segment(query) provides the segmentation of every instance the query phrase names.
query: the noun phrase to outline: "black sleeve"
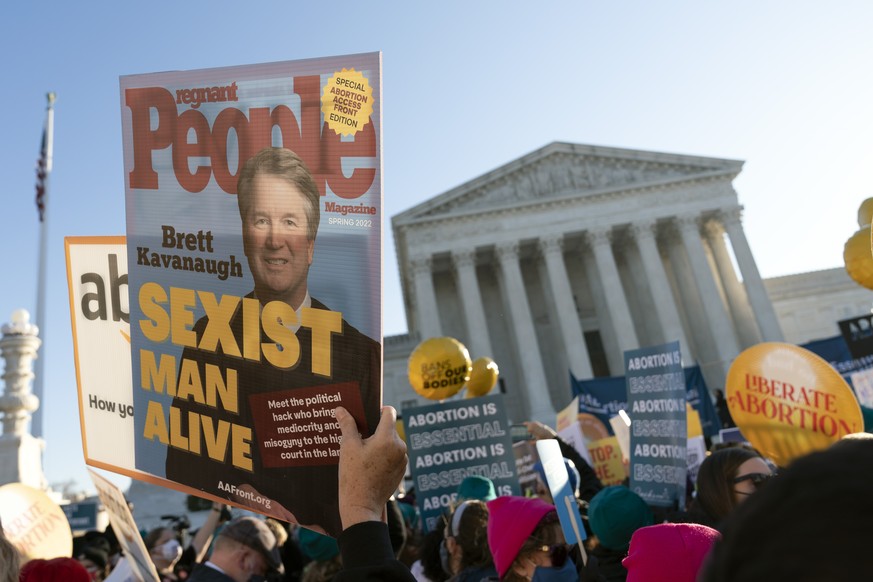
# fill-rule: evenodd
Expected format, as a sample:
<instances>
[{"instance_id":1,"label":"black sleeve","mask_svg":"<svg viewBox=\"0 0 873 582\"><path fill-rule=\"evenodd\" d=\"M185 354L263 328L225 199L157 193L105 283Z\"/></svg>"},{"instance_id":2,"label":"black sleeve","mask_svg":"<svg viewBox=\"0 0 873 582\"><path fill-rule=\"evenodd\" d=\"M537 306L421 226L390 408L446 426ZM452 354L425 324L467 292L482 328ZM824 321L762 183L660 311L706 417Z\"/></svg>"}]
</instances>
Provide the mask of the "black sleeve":
<instances>
[{"instance_id":1,"label":"black sleeve","mask_svg":"<svg viewBox=\"0 0 873 582\"><path fill-rule=\"evenodd\" d=\"M333 578L334 582L366 582L370 581L403 582L415 582L415 579L407 567L395 558L391 545L387 525L381 522L371 521L357 524L343 531L338 540L344 569Z\"/></svg>"},{"instance_id":2,"label":"black sleeve","mask_svg":"<svg viewBox=\"0 0 873 582\"><path fill-rule=\"evenodd\" d=\"M579 491L579 498L589 502L603 487L596 473L576 449L564 441L559 437L555 437L560 447L562 455L574 463L580 476Z\"/></svg>"},{"instance_id":3,"label":"black sleeve","mask_svg":"<svg viewBox=\"0 0 873 582\"><path fill-rule=\"evenodd\" d=\"M405 545L407 536L406 532L405 523L397 501L390 499L387 503L386 508L387 522L390 540L395 556L399 555Z\"/></svg>"}]
</instances>

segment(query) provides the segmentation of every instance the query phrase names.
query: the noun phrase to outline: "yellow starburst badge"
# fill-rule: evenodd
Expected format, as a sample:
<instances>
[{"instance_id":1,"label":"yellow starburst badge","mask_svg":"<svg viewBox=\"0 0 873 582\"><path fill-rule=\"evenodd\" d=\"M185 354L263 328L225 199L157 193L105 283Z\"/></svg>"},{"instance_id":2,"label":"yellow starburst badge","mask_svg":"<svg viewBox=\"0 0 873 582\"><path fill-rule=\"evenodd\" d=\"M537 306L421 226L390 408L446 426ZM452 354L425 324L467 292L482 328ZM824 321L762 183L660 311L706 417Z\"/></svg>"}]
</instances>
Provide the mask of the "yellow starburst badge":
<instances>
[{"instance_id":1,"label":"yellow starburst badge","mask_svg":"<svg viewBox=\"0 0 873 582\"><path fill-rule=\"evenodd\" d=\"M330 77L324 89L322 97L322 110L325 120L330 128L340 135L353 136L367 124L373 111L373 91L368 81L363 74L352 69L343 69Z\"/></svg>"}]
</instances>

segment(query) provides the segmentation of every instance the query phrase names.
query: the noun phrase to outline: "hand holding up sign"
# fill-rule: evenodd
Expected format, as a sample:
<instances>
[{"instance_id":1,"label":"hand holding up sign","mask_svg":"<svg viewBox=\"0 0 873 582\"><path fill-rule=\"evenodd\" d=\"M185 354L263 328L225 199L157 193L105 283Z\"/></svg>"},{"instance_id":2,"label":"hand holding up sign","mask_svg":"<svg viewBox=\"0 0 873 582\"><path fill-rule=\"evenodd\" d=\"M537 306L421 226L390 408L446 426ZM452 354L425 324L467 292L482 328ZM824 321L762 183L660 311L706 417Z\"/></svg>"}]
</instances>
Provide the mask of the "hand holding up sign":
<instances>
[{"instance_id":1,"label":"hand holding up sign","mask_svg":"<svg viewBox=\"0 0 873 582\"><path fill-rule=\"evenodd\" d=\"M396 412L394 408L387 406L382 408L380 421L371 437L362 440L353 417L343 407L337 407L335 414L342 433L339 462L339 509L343 529L364 521L380 521L387 501L394 492L404 475L407 462L406 445L396 432Z\"/></svg>"}]
</instances>

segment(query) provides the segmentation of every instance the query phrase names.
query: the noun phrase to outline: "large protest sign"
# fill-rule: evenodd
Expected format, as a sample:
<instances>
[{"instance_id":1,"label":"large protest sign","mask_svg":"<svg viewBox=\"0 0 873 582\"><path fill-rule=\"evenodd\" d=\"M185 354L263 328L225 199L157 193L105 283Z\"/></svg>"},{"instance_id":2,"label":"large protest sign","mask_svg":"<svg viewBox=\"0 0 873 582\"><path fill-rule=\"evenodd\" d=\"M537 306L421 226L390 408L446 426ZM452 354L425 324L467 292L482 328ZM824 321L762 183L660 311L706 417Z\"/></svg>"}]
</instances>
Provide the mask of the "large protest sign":
<instances>
[{"instance_id":1,"label":"large protest sign","mask_svg":"<svg viewBox=\"0 0 873 582\"><path fill-rule=\"evenodd\" d=\"M121 77L121 97L127 224L136 469L207 496L221 498L265 514L322 529L334 535L339 533L336 468L340 431L331 413L338 404L350 410L365 437L377 426L381 399L381 238L382 230L380 57L378 53L291 62Z\"/></svg>"},{"instance_id":2,"label":"large protest sign","mask_svg":"<svg viewBox=\"0 0 873 582\"><path fill-rule=\"evenodd\" d=\"M542 464L547 486L558 514L565 540L570 544L581 544L587 537L581 517L575 495L571 486L568 471L558 443L554 438L536 441L536 448Z\"/></svg>"},{"instance_id":3,"label":"large protest sign","mask_svg":"<svg viewBox=\"0 0 873 582\"><path fill-rule=\"evenodd\" d=\"M626 381L624 377L597 378L583 381L578 380L570 375L572 393L580 398L580 413L589 413L599 418L605 425L609 426L609 421L618 411L627 409ZM692 366L684 369L684 379L686 390L686 401L699 413L705 436L717 436L721 424L699 366Z\"/></svg>"},{"instance_id":4,"label":"large protest sign","mask_svg":"<svg viewBox=\"0 0 873 582\"><path fill-rule=\"evenodd\" d=\"M127 250L124 237L66 237L65 241L70 307L84 457L88 464L135 476L133 393L131 377L130 336L128 292Z\"/></svg>"},{"instance_id":5,"label":"large protest sign","mask_svg":"<svg viewBox=\"0 0 873 582\"><path fill-rule=\"evenodd\" d=\"M409 459L418 504L425 528L429 531L438 526L439 518L455 500L458 487L467 476L476 475L492 479L498 495L518 495L520 491L515 469L515 458L502 394L403 409L403 418L407 439Z\"/></svg>"},{"instance_id":6,"label":"large protest sign","mask_svg":"<svg viewBox=\"0 0 873 582\"><path fill-rule=\"evenodd\" d=\"M123 550L132 573L140 580L144 582L157 582L160 578L148 552L122 492L112 483L93 471L89 471L90 475L108 515L110 523Z\"/></svg>"},{"instance_id":7,"label":"large protest sign","mask_svg":"<svg viewBox=\"0 0 873 582\"><path fill-rule=\"evenodd\" d=\"M684 509L687 455L686 392L678 341L669 344L624 352L627 384L628 412L631 418L631 463L630 488L651 505Z\"/></svg>"},{"instance_id":8,"label":"large protest sign","mask_svg":"<svg viewBox=\"0 0 873 582\"><path fill-rule=\"evenodd\" d=\"M731 415L743 434L755 448L781 466L785 466L797 457L826 448L847 434L863 431L864 427L861 410L851 389L838 372L823 359L806 349L786 343L768 342L755 345L742 352L734 361L728 373L726 383L726 397Z\"/></svg>"}]
</instances>

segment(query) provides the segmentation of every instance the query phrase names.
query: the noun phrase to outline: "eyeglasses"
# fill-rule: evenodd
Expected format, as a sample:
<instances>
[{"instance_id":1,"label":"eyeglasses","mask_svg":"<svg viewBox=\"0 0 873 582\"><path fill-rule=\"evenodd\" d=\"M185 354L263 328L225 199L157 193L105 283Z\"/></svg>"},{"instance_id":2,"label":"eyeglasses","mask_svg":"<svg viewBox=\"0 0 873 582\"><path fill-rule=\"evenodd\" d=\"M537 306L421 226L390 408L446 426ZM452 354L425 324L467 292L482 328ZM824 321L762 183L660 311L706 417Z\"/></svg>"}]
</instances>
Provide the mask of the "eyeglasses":
<instances>
[{"instance_id":1,"label":"eyeglasses","mask_svg":"<svg viewBox=\"0 0 873 582\"><path fill-rule=\"evenodd\" d=\"M754 485L756 489L760 488L772 478L774 477L774 474L756 473L749 473L749 474L738 476L731 481L734 485L746 481L750 481Z\"/></svg>"},{"instance_id":2,"label":"eyeglasses","mask_svg":"<svg viewBox=\"0 0 873 582\"><path fill-rule=\"evenodd\" d=\"M567 560L569 553L569 547L565 544L556 544L554 545L545 545L535 548L535 551L539 551L547 553L551 561L553 567L561 568Z\"/></svg>"}]
</instances>

